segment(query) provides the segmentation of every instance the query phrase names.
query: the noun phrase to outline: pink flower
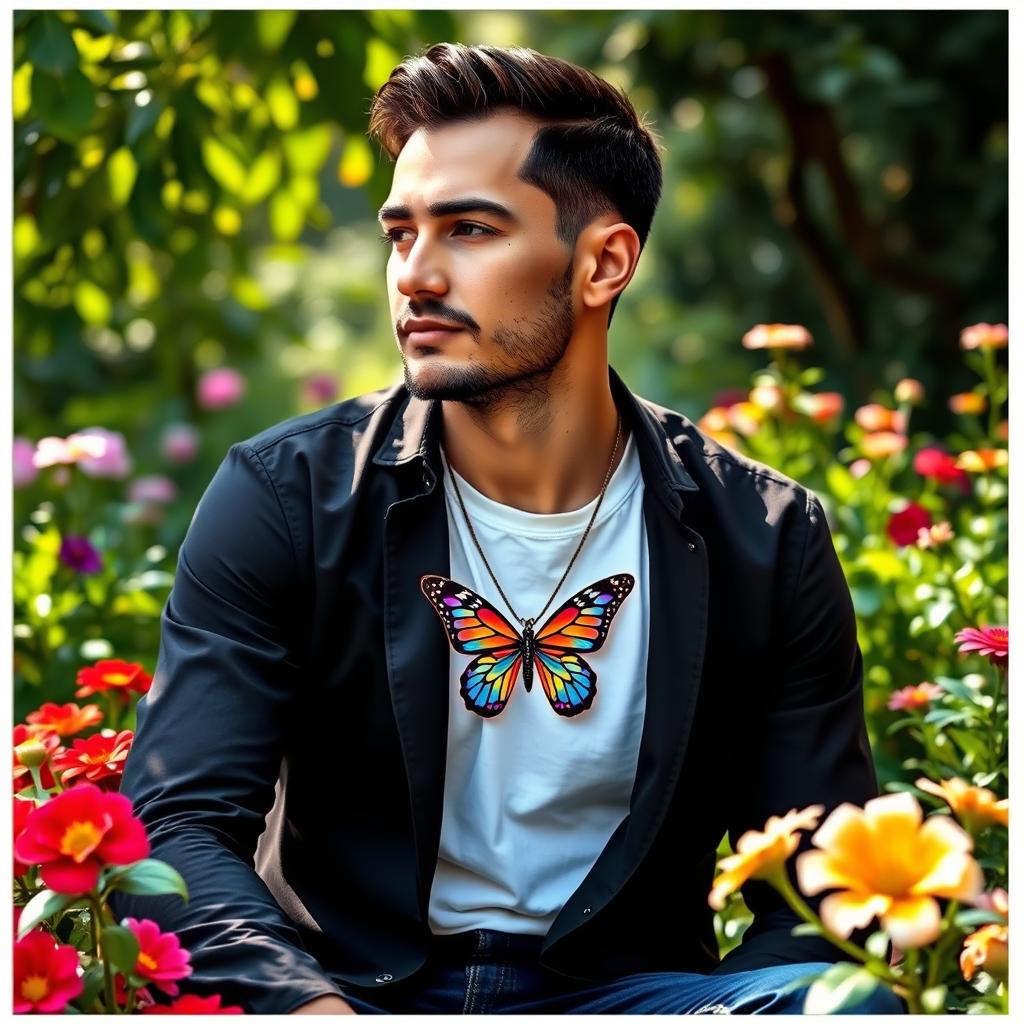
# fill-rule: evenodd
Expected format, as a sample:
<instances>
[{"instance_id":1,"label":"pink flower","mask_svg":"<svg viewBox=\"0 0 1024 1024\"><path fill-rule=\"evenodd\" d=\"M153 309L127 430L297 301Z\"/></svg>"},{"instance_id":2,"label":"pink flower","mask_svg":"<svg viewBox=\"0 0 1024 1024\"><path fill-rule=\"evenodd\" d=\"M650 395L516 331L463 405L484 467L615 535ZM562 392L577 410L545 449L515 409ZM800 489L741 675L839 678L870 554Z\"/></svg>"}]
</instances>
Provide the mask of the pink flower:
<instances>
[{"instance_id":1,"label":"pink flower","mask_svg":"<svg viewBox=\"0 0 1024 1024\"><path fill-rule=\"evenodd\" d=\"M67 438L49 436L42 438L37 442L33 456L33 463L36 468L45 468L57 465L71 465L89 458L101 458L107 450L106 441L101 437L88 434L74 434Z\"/></svg>"},{"instance_id":2,"label":"pink flower","mask_svg":"<svg viewBox=\"0 0 1024 1024\"><path fill-rule=\"evenodd\" d=\"M971 489L965 472L957 466L957 457L936 447L927 447L918 451L914 456L913 465L915 472L926 478L932 479L940 483L956 484L967 494Z\"/></svg>"},{"instance_id":3,"label":"pink flower","mask_svg":"<svg viewBox=\"0 0 1024 1024\"><path fill-rule=\"evenodd\" d=\"M1008 329L1006 324L992 324L981 322L963 329L960 334L960 344L962 349L969 350L980 348L1000 348L1008 346Z\"/></svg>"},{"instance_id":4,"label":"pink flower","mask_svg":"<svg viewBox=\"0 0 1024 1024\"><path fill-rule=\"evenodd\" d=\"M990 663L998 667L1006 667L1008 663L1008 627L982 626L980 627L969 627L959 630L954 638L960 654L965 655L973 652L988 656Z\"/></svg>"},{"instance_id":5,"label":"pink flower","mask_svg":"<svg viewBox=\"0 0 1024 1024\"><path fill-rule=\"evenodd\" d=\"M156 1004L143 1008L142 1013L162 1015L169 1014L183 1014L196 1015L215 1014L219 1015L228 1014L243 1014L244 1010L237 1006L221 1006L221 996L217 994L205 997L190 993L180 997L168 1006Z\"/></svg>"},{"instance_id":6,"label":"pink flower","mask_svg":"<svg viewBox=\"0 0 1024 1024\"><path fill-rule=\"evenodd\" d=\"M915 544L918 538L918 533L921 528L929 528L932 523L930 512L922 506L910 501L903 510L892 514L889 519L886 530L893 543L900 547Z\"/></svg>"},{"instance_id":7,"label":"pink flower","mask_svg":"<svg viewBox=\"0 0 1024 1024\"><path fill-rule=\"evenodd\" d=\"M59 561L79 574L90 574L100 572L103 567L102 556L86 537L74 536L67 536L62 539L59 555Z\"/></svg>"},{"instance_id":8,"label":"pink flower","mask_svg":"<svg viewBox=\"0 0 1024 1024\"><path fill-rule=\"evenodd\" d=\"M892 710L901 710L914 711L927 707L943 693L942 688L936 684L929 682L923 682L916 685L910 685L894 692L890 695L887 706Z\"/></svg>"},{"instance_id":9,"label":"pink flower","mask_svg":"<svg viewBox=\"0 0 1024 1024\"><path fill-rule=\"evenodd\" d=\"M163 455L168 461L174 464L187 464L194 460L198 453L200 438L199 431L189 423L175 423L165 428L160 439L160 448Z\"/></svg>"},{"instance_id":10,"label":"pink flower","mask_svg":"<svg viewBox=\"0 0 1024 1024\"><path fill-rule=\"evenodd\" d=\"M124 479L131 471L133 463L127 449L125 439L121 433L107 430L101 427L91 427L69 438L69 442L85 438L92 438L104 442L103 449L99 454L79 459L77 464L86 475L99 478Z\"/></svg>"},{"instance_id":11,"label":"pink flower","mask_svg":"<svg viewBox=\"0 0 1024 1024\"><path fill-rule=\"evenodd\" d=\"M742 342L743 346L749 349L787 349L802 350L812 344L812 337L808 330L801 325L776 323L770 324L758 324L743 335Z\"/></svg>"},{"instance_id":12,"label":"pink flower","mask_svg":"<svg viewBox=\"0 0 1024 1024\"><path fill-rule=\"evenodd\" d=\"M189 965L190 953L182 948L178 936L173 933L162 933L157 923L151 920L128 917L121 922L135 934L140 948L134 972L152 983L158 989L171 996L179 995L179 986L173 982L186 977L193 972Z\"/></svg>"},{"instance_id":13,"label":"pink flower","mask_svg":"<svg viewBox=\"0 0 1024 1024\"><path fill-rule=\"evenodd\" d=\"M13 440L13 487L17 489L31 485L38 476L38 469L34 462L35 444L27 438L16 436Z\"/></svg>"},{"instance_id":14,"label":"pink flower","mask_svg":"<svg viewBox=\"0 0 1024 1024\"><path fill-rule=\"evenodd\" d=\"M240 401L246 390L246 379L236 370L226 367L222 367L206 372L199 380L197 392L197 400L202 407L209 410L214 410L229 407Z\"/></svg>"},{"instance_id":15,"label":"pink flower","mask_svg":"<svg viewBox=\"0 0 1024 1024\"><path fill-rule=\"evenodd\" d=\"M335 375L328 373L315 373L305 379L302 388L302 395L305 402L314 405L323 405L335 401L339 392L339 382Z\"/></svg>"},{"instance_id":16,"label":"pink flower","mask_svg":"<svg viewBox=\"0 0 1024 1024\"><path fill-rule=\"evenodd\" d=\"M933 548L952 539L954 535L951 525L948 521L943 521L928 528L923 527L919 529L916 543L919 548L924 549Z\"/></svg>"},{"instance_id":17,"label":"pink flower","mask_svg":"<svg viewBox=\"0 0 1024 1024\"><path fill-rule=\"evenodd\" d=\"M35 1012L49 1014L62 1012L71 1000L81 994L84 989L83 979L78 975L79 958L75 946L57 943L51 935L41 930L33 930L14 944L14 990L13 1009L15 1014Z\"/></svg>"},{"instance_id":18,"label":"pink flower","mask_svg":"<svg viewBox=\"0 0 1024 1024\"><path fill-rule=\"evenodd\" d=\"M177 496L177 487L171 479L163 475L155 474L146 476L140 476L130 482L128 489L128 498L130 502L144 503L167 504L173 501Z\"/></svg>"}]
</instances>

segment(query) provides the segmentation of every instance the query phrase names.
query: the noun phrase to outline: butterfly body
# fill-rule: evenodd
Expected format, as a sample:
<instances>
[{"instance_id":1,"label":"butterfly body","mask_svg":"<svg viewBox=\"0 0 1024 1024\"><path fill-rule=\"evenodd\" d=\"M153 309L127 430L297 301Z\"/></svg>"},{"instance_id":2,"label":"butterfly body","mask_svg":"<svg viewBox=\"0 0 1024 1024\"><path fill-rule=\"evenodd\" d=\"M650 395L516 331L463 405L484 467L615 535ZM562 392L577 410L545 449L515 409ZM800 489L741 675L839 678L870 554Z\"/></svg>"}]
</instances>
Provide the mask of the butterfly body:
<instances>
[{"instance_id":1,"label":"butterfly body","mask_svg":"<svg viewBox=\"0 0 1024 1024\"><path fill-rule=\"evenodd\" d=\"M634 586L633 576L623 573L601 579L570 598L537 630L532 619L525 621L522 635L490 603L469 588L444 576L428 575L421 577L421 590L437 612L457 653L475 656L460 677L460 692L467 709L484 718L494 717L504 709L520 673L529 694L535 674L553 710L562 717L573 717L591 708L596 692L597 675L580 653L599 650L604 643L612 619Z\"/></svg>"}]
</instances>

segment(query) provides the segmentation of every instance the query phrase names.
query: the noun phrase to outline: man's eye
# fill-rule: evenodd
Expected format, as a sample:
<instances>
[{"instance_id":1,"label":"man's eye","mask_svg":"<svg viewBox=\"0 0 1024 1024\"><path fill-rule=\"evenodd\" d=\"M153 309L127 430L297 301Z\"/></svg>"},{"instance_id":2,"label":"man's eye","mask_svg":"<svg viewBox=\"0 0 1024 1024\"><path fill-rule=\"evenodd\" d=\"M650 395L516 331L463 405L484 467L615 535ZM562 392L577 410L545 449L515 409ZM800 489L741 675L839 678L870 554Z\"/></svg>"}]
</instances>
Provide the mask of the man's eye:
<instances>
[{"instance_id":1,"label":"man's eye","mask_svg":"<svg viewBox=\"0 0 1024 1024\"><path fill-rule=\"evenodd\" d=\"M403 240L395 236L399 235L404 229L395 228L397 229L391 229L379 235L379 240L384 244L390 244Z\"/></svg>"},{"instance_id":2,"label":"man's eye","mask_svg":"<svg viewBox=\"0 0 1024 1024\"><path fill-rule=\"evenodd\" d=\"M468 222L460 222L456 228L474 229L481 232L485 235L492 235L496 233L493 230L482 225Z\"/></svg>"}]
</instances>

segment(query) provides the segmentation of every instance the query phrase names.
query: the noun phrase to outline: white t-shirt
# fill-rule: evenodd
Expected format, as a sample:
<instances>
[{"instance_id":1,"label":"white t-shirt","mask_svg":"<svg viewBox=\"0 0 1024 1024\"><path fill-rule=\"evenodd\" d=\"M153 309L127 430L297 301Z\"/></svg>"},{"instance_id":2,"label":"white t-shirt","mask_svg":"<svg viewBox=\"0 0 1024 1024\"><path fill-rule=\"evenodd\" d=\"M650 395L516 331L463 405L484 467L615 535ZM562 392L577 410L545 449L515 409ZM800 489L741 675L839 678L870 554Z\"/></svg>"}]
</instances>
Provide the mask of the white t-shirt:
<instances>
[{"instance_id":1,"label":"white t-shirt","mask_svg":"<svg viewBox=\"0 0 1024 1024\"><path fill-rule=\"evenodd\" d=\"M434 934L450 934L481 927L516 933L545 934L558 912L587 874L628 811L644 721L648 643L648 552L643 512L643 478L632 435L605 493L598 517L567 579L534 628L538 644L544 644L543 625L572 598L602 580L614 581L580 600L575 635L594 637L611 611L603 646L574 652L562 633L566 662L577 674L566 681L574 696L557 713L546 695L539 653L534 656L531 692L526 692L524 663L500 711L469 709L460 689L462 677L477 655L450 650L449 725L441 839L429 906L429 923ZM552 514L533 514L489 499L459 476L459 489L480 543L500 583L520 616L537 616L572 557L598 498L576 510ZM501 598L466 527L446 462L445 487L449 524L450 578L483 598L522 635L523 630ZM448 587L449 605L473 604L453 588ZM459 608L455 612L478 626L477 613ZM584 705L589 687L597 691L586 710L573 712Z\"/></svg>"}]
</instances>

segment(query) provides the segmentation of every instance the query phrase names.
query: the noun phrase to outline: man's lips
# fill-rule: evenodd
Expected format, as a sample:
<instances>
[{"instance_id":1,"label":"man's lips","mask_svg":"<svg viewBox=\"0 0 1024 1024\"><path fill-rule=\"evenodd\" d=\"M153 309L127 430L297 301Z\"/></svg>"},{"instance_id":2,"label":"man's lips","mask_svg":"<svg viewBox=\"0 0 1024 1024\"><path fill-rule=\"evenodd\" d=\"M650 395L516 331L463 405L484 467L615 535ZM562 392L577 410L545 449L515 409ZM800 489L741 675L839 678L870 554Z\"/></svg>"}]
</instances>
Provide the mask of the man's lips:
<instances>
[{"instance_id":1,"label":"man's lips","mask_svg":"<svg viewBox=\"0 0 1024 1024\"><path fill-rule=\"evenodd\" d=\"M461 328L426 328L418 330L412 330L406 333L407 341L413 344L429 345L442 343L450 337L463 332Z\"/></svg>"}]
</instances>

